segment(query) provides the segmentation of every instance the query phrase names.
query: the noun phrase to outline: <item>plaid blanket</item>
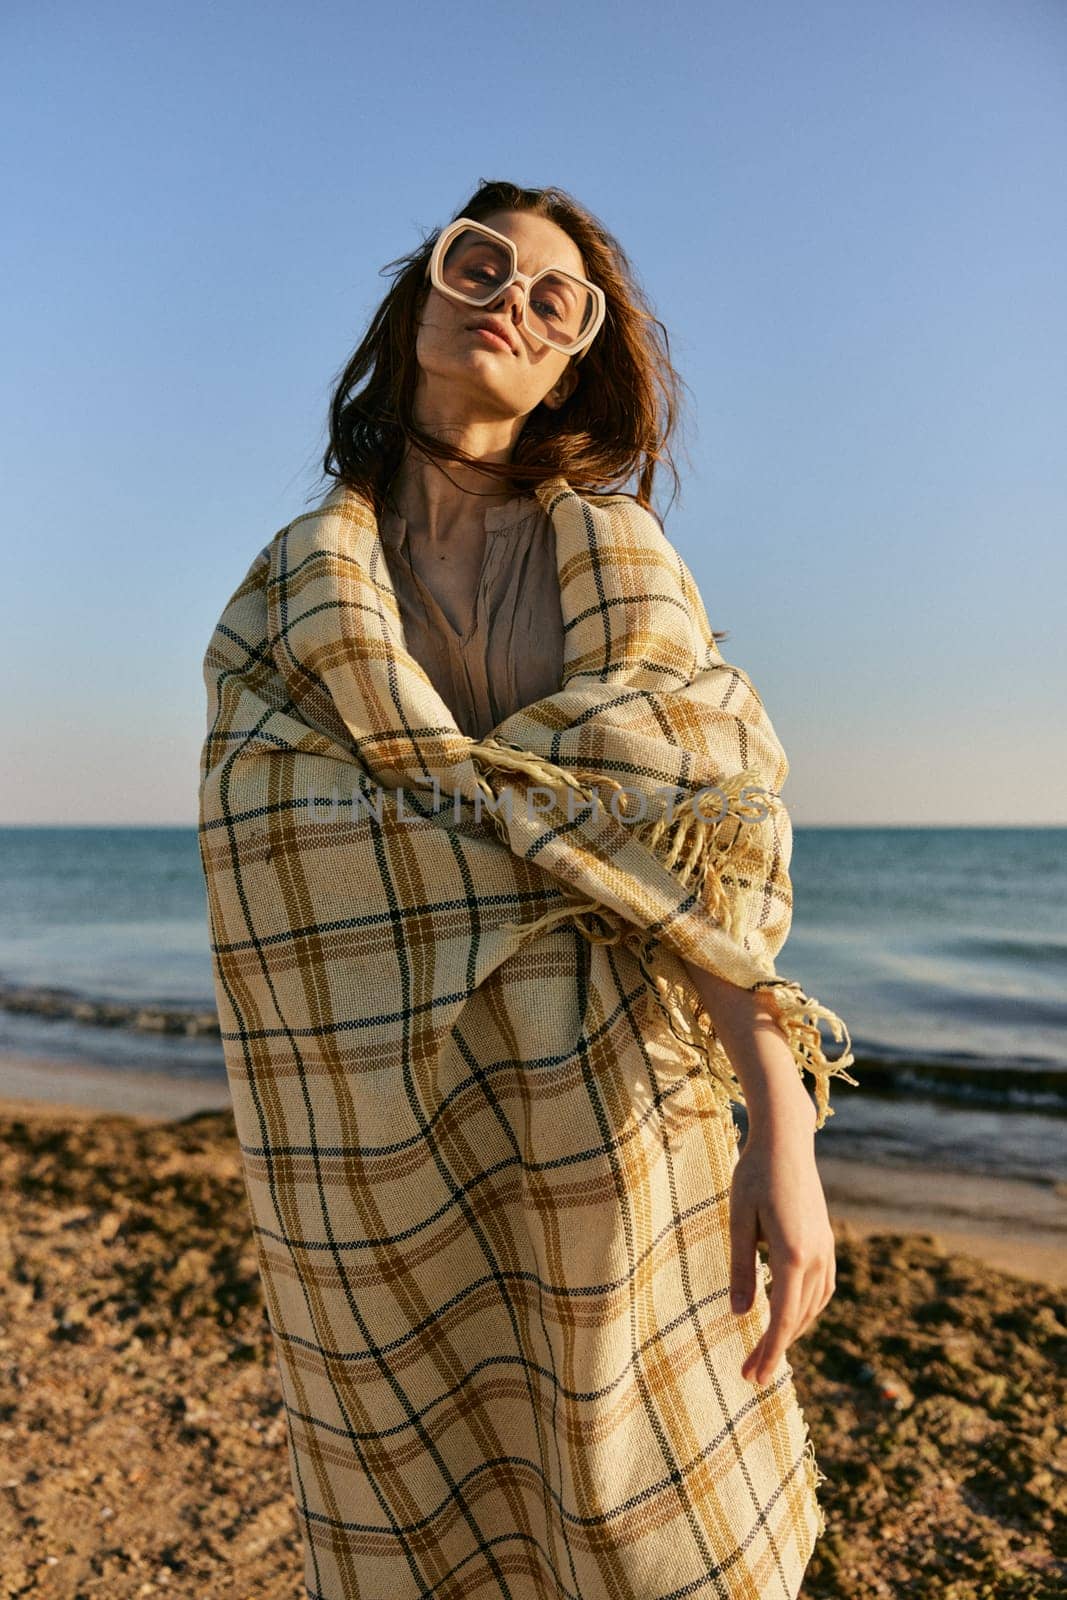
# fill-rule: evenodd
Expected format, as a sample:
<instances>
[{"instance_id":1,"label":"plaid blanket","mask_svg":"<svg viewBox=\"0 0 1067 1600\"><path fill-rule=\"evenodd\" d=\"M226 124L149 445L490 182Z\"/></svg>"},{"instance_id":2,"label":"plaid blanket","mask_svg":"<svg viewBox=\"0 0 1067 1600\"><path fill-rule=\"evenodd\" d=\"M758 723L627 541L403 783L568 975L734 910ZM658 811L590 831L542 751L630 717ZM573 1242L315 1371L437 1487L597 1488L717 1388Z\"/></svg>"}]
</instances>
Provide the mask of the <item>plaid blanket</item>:
<instances>
[{"instance_id":1,"label":"plaid blanket","mask_svg":"<svg viewBox=\"0 0 1067 1600\"><path fill-rule=\"evenodd\" d=\"M754 685L718 652L695 581L654 516L629 497L579 495L557 477L536 490L554 528L566 646L562 688L475 741L463 734L406 643L372 508L343 484L273 537L226 605L207 650L208 731L201 758L200 829L218 1010L258 1257L287 1412L290 1466L312 1600L533 1597L795 1596L825 1518L815 1493L822 1478L786 1360L765 1387L743 1381L739 1369L769 1317L766 1264L749 1314L729 1310L729 1197L738 1139L729 1104L744 1096L681 959L772 997L799 1071L810 1076L823 1126L830 1082L854 1060L844 1023L774 968L791 921L791 827L779 794L789 766ZM835 1061L824 1053L820 1022L845 1046Z\"/></svg>"}]
</instances>

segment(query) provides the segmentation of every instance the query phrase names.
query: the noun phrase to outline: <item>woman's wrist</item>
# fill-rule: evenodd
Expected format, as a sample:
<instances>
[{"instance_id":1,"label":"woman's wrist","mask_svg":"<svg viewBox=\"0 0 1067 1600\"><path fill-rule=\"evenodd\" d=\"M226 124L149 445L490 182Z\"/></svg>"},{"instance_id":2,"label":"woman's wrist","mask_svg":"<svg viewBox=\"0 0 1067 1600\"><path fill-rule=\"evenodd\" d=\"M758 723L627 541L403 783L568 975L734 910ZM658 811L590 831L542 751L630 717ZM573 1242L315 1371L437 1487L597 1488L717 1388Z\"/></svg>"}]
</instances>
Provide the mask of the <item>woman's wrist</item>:
<instances>
[{"instance_id":1,"label":"woman's wrist","mask_svg":"<svg viewBox=\"0 0 1067 1600\"><path fill-rule=\"evenodd\" d=\"M748 1124L748 1137L770 1142L800 1137L814 1139L817 1111L800 1074L791 1048L779 1025L772 997L765 992L749 992L683 960L685 969L708 1011L714 1029L744 1092Z\"/></svg>"}]
</instances>

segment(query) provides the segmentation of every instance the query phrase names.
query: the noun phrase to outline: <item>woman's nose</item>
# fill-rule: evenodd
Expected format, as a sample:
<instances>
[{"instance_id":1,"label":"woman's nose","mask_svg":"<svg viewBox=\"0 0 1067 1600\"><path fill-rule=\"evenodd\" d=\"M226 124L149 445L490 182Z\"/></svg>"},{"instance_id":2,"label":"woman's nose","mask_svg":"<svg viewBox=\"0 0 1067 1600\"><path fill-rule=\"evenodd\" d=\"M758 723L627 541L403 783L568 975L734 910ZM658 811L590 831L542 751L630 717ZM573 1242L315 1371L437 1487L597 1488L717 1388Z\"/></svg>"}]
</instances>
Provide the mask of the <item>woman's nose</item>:
<instances>
[{"instance_id":1,"label":"woman's nose","mask_svg":"<svg viewBox=\"0 0 1067 1600\"><path fill-rule=\"evenodd\" d=\"M502 292L496 301L492 303L489 309L495 312L506 303L508 316L511 316L516 313L521 314L524 290L519 283L510 283Z\"/></svg>"}]
</instances>

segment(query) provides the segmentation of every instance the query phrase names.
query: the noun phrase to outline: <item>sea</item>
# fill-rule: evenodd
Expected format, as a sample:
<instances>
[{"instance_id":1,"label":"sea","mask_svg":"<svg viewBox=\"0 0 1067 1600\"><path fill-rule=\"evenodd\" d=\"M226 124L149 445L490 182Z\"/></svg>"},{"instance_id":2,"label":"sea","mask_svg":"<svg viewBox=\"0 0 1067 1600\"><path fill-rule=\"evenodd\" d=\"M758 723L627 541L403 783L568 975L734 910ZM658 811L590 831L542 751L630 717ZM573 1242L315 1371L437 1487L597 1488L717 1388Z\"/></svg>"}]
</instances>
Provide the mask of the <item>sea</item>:
<instances>
[{"instance_id":1,"label":"sea","mask_svg":"<svg viewBox=\"0 0 1067 1600\"><path fill-rule=\"evenodd\" d=\"M1067 827L795 827L792 865L795 918L776 968L846 1020L852 1037L858 1088L831 1080L832 1117L818 1135L817 1149L883 1163L925 1161L940 1167L1060 1183L1067 1164ZM6 1055L182 1080L209 1088L216 1105L227 1080L217 1029L205 890L195 827L56 827L0 828L0 1094ZM841 1049L826 1033L828 1054Z\"/></svg>"}]
</instances>

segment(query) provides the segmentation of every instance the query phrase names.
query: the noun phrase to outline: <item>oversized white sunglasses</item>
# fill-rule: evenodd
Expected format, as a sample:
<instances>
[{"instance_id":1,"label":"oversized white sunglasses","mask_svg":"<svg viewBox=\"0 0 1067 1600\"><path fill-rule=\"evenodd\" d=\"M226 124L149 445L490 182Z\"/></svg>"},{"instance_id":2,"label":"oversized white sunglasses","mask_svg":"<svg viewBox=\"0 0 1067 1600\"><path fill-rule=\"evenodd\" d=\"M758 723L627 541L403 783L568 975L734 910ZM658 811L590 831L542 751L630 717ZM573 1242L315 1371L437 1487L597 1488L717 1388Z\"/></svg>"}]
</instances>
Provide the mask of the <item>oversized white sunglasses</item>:
<instances>
[{"instance_id":1,"label":"oversized white sunglasses","mask_svg":"<svg viewBox=\"0 0 1067 1600\"><path fill-rule=\"evenodd\" d=\"M580 360L584 357L605 319L606 303L602 289L577 274L552 266L530 277L517 271L517 250L511 238L473 219L463 217L446 226L437 237L425 274L440 292L456 302L484 307L496 301L508 286L516 281L523 287L522 325L530 336Z\"/></svg>"}]
</instances>

